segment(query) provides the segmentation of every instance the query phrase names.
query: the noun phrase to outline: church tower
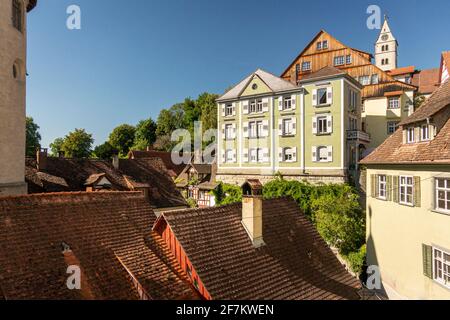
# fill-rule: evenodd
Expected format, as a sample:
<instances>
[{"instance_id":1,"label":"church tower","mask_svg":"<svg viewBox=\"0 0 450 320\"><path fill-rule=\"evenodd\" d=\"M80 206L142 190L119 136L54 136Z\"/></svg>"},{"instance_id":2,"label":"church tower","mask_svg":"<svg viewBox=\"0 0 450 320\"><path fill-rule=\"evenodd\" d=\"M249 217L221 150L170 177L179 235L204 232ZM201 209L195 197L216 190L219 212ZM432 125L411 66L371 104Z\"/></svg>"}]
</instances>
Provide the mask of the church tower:
<instances>
[{"instance_id":1,"label":"church tower","mask_svg":"<svg viewBox=\"0 0 450 320\"><path fill-rule=\"evenodd\" d=\"M27 186L25 182L25 135L26 113L25 109L26 103L26 69L27 35L27 13L36 6L37 0L0 0L0 196L27 193Z\"/></svg>"},{"instance_id":2,"label":"church tower","mask_svg":"<svg viewBox=\"0 0 450 320\"><path fill-rule=\"evenodd\" d=\"M390 70L397 68L398 47L398 43L391 31L389 26L387 17L385 16L384 22L382 27L378 38L375 45L375 65L381 69L385 71Z\"/></svg>"}]
</instances>

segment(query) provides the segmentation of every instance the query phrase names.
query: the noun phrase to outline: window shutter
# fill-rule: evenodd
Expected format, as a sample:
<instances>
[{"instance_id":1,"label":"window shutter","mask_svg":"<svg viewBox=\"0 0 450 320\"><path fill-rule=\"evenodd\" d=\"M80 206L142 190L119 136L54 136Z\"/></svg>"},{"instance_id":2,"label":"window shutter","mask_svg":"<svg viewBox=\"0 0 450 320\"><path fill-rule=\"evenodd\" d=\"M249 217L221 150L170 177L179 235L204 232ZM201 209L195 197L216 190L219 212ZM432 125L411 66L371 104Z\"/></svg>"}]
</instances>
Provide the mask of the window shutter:
<instances>
[{"instance_id":1,"label":"window shutter","mask_svg":"<svg viewBox=\"0 0 450 320\"><path fill-rule=\"evenodd\" d=\"M263 162L267 162L265 163L269 162L269 150L268 148L264 148L263 151Z\"/></svg>"},{"instance_id":2,"label":"window shutter","mask_svg":"<svg viewBox=\"0 0 450 320\"><path fill-rule=\"evenodd\" d=\"M333 102L333 89L332 87L328 87L327 90L327 104L332 104Z\"/></svg>"},{"instance_id":3,"label":"window shutter","mask_svg":"<svg viewBox=\"0 0 450 320\"><path fill-rule=\"evenodd\" d=\"M392 201L392 191L393 193L392 186L392 176L387 176L386 181L386 191L387 199L388 201Z\"/></svg>"},{"instance_id":4,"label":"window shutter","mask_svg":"<svg viewBox=\"0 0 450 320\"><path fill-rule=\"evenodd\" d=\"M331 116L327 116L327 133L332 133L333 131L333 127L332 116L330 115Z\"/></svg>"},{"instance_id":5,"label":"window shutter","mask_svg":"<svg viewBox=\"0 0 450 320\"><path fill-rule=\"evenodd\" d=\"M371 174L371 196L372 198L376 198L376 186L377 182L376 180L376 176L375 174Z\"/></svg>"},{"instance_id":6,"label":"window shutter","mask_svg":"<svg viewBox=\"0 0 450 320\"><path fill-rule=\"evenodd\" d=\"M284 135L283 134L283 130L282 125L283 127L283 123L282 119L279 119L278 124L279 137L280 136Z\"/></svg>"},{"instance_id":7,"label":"window shutter","mask_svg":"<svg viewBox=\"0 0 450 320\"><path fill-rule=\"evenodd\" d=\"M263 105L263 112L269 112L269 100L268 98L264 98L262 101Z\"/></svg>"},{"instance_id":8,"label":"window shutter","mask_svg":"<svg viewBox=\"0 0 450 320\"><path fill-rule=\"evenodd\" d=\"M312 162L317 162L317 148L316 146L312 146Z\"/></svg>"},{"instance_id":9,"label":"window shutter","mask_svg":"<svg viewBox=\"0 0 450 320\"><path fill-rule=\"evenodd\" d=\"M329 162L333 162L333 146L328 146L328 154L327 161Z\"/></svg>"},{"instance_id":10,"label":"window shutter","mask_svg":"<svg viewBox=\"0 0 450 320\"><path fill-rule=\"evenodd\" d=\"M222 163L225 163L226 162L225 155L225 150L221 150L221 153Z\"/></svg>"},{"instance_id":11,"label":"window shutter","mask_svg":"<svg viewBox=\"0 0 450 320\"><path fill-rule=\"evenodd\" d=\"M278 107L279 111L282 111L283 109L283 97L281 96L279 97L278 98Z\"/></svg>"},{"instance_id":12,"label":"window shutter","mask_svg":"<svg viewBox=\"0 0 450 320\"><path fill-rule=\"evenodd\" d=\"M376 174L375 177L375 198L379 198L380 194L379 185L379 178L380 180L379 176L381 175Z\"/></svg>"},{"instance_id":13,"label":"window shutter","mask_svg":"<svg viewBox=\"0 0 450 320\"><path fill-rule=\"evenodd\" d=\"M265 120L262 122L263 128L262 136L264 137L268 137L269 135L269 121L267 120Z\"/></svg>"},{"instance_id":14,"label":"window shutter","mask_svg":"<svg viewBox=\"0 0 450 320\"><path fill-rule=\"evenodd\" d=\"M232 152L233 158L232 156L233 159L234 164L237 160L237 157L236 150L235 148Z\"/></svg>"},{"instance_id":15,"label":"window shutter","mask_svg":"<svg viewBox=\"0 0 450 320\"><path fill-rule=\"evenodd\" d=\"M221 104L221 109L223 118L225 115L225 104Z\"/></svg>"},{"instance_id":16,"label":"window shutter","mask_svg":"<svg viewBox=\"0 0 450 320\"><path fill-rule=\"evenodd\" d=\"M244 122L243 125L243 136L244 138L248 138L249 137L248 126L248 122Z\"/></svg>"},{"instance_id":17,"label":"window shutter","mask_svg":"<svg viewBox=\"0 0 450 320\"><path fill-rule=\"evenodd\" d=\"M283 162L283 148L280 147L279 150L279 162Z\"/></svg>"},{"instance_id":18,"label":"window shutter","mask_svg":"<svg viewBox=\"0 0 450 320\"><path fill-rule=\"evenodd\" d=\"M313 134L317 134L318 130L317 129L317 117L313 116L312 119L312 130Z\"/></svg>"},{"instance_id":19,"label":"window shutter","mask_svg":"<svg viewBox=\"0 0 450 320\"><path fill-rule=\"evenodd\" d=\"M226 140L226 139L225 124L222 124L222 132L221 130L222 134L222 139L225 140Z\"/></svg>"},{"instance_id":20,"label":"window shutter","mask_svg":"<svg viewBox=\"0 0 450 320\"><path fill-rule=\"evenodd\" d=\"M243 149L243 162L248 163L249 161L249 149Z\"/></svg>"},{"instance_id":21,"label":"window shutter","mask_svg":"<svg viewBox=\"0 0 450 320\"><path fill-rule=\"evenodd\" d=\"M433 279L432 262L432 247L424 244L422 244L423 262L423 274L427 277L431 279Z\"/></svg>"},{"instance_id":22,"label":"window shutter","mask_svg":"<svg viewBox=\"0 0 450 320\"><path fill-rule=\"evenodd\" d=\"M248 113L249 102L247 101L243 101L242 104L243 110L243 114L248 114L249 112Z\"/></svg>"},{"instance_id":23,"label":"window shutter","mask_svg":"<svg viewBox=\"0 0 450 320\"><path fill-rule=\"evenodd\" d=\"M293 162L296 162L297 160L297 147L293 147L292 150L293 154L292 159Z\"/></svg>"},{"instance_id":24,"label":"window shutter","mask_svg":"<svg viewBox=\"0 0 450 320\"><path fill-rule=\"evenodd\" d=\"M236 114L236 108L237 102L234 102L232 105L232 115L235 116Z\"/></svg>"},{"instance_id":25,"label":"window shutter","mask_svg":"<svg viewBox=\"0 0 450 320\"><path fill-rule=\"evenodd\" d=\"M234 122L232 125L232 139L236 139L236 125Z\"/></svg>"},{"instance_id":26,"label":"window shutter","mask_svg":"<svg viewBox=\"0 0 450 320\"><path fill-rule=\"evenodd\" d=\"M297 134L297 124L296 126L297 121L296 117L293 117L292 120L292 134L295 135Z\"/></svg>"},{"instance_id":27,"label":"window shutter","mask_svg":"<svg viewBox=\"0 0 450 320\"><path fill-rule=\"evenodd\" d=\"M292 95L291 98L291 105L293 110L296 109L296 95Z\"/></svg>"},{"instance_id":28,"label":"window shutter","mask_svg":"<svg viewBox=\"0 0 450 320\"><path fill-rule=\"evenodd\" d=\"M317 106L317 89L313 89L312 94L312 104L313 106Z\"/></svg>"},{"instance_id":29,"label":"window shutter","mask_svg":"<svg viewBox=\"0 0 450 320\"><path fill-rule=\"evenodd\" d=\"M415 176L414 179L414 206L417 207L421 207L421 180L419 176Z\"/></svg>"},{"instance_id":30,"label":"window shutter","mask_svg":"<svg viewBox=\"0 0 450 320\"><path fill-rule=\"evenodd\" d=\"M393 176L392 196L393 201L396 203L400 202L399 201L399 176Z\"/></svg>"}]
</instances>

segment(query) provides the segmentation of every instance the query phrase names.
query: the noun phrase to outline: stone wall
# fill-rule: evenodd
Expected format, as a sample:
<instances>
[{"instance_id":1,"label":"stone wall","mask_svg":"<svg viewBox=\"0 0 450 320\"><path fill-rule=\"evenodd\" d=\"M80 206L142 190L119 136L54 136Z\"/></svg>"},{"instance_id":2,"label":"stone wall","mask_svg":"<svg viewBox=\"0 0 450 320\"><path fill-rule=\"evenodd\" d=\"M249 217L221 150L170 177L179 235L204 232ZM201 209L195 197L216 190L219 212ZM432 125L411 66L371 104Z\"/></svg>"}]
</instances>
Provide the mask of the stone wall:
<instances>
[{"instance_id":1,"label":"stone wall","mask_svg":"<svg viewBox=\"0 0 450 320\"><path fill-rule=\"evenodd\" d=\"M234 185L241 185L248 179L259 179L263 185L277 178L277 176L271 175L248 175L224 174L220 174L216 176L216 181ZM328 184L333 183L344 183L348 181L345 176L308 175L283 175L284 179L288 180L307 181L313 184L324 183Z\"/></svg>"}]
</instances>

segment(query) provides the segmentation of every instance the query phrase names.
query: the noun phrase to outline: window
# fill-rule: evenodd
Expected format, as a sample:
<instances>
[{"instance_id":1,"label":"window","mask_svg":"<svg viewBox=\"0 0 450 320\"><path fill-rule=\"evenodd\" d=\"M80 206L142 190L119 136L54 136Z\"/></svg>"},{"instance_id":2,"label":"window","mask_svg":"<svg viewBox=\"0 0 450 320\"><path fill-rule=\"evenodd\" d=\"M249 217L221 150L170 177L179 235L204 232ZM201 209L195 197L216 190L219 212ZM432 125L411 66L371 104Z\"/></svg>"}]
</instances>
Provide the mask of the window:
<instances>
[{"instance_id":1,"label":"window","mask_svg":"<svg viewBox=\"0 0 450 320\"><path fill-rule=\"evenodd\" d=\"M450 253L437 248L433 248L433 277L435 281L440 283L450 289Z\"/></svg>"},{"instance_id":2,"label":"window","mask_svg":"<svg viewBox=\"0 0 450 320\"><path fill-rule=\"evenodd\" d=\"M378 178L378 197L385 200L386 198L386 175L379 175Z\"/></svg>"},{"instance_id":3,"label":"window","mask_svg":"<svg viewBox=\"0 0 450 320\"><path fill-rule=\"evenodd\" d=\"M233 139L233 126L232 124L229 124L225 125L225 138L226 140L230 140Z\"/></svg>"},{"instance_id":4,"label":"window","mask_svg":"<svg viewBox=\"0 0 450 320\"><path fill-rule=\"evenodd\" d=\"M263 111L263 104L262 99L258 99L256 100L252 100L250 103L249 109L249 113L258 113Z\"/></svg>"},{"instance_id":5,"label":"window","mask_svg":"<svg viewBox=\"0 0 450 320\"><path fill-rule=\"evenodd\" d=\"M334 58L334 64L335 66L344 65L344 56L338 56Z\"/></svg>"},{"instance_id":6,"label":"window","mask_svg":"<svg viewBox=\"0 0 450 320\"><path fill-rule=\"evenodd\" d=\"M354 91L350 89L349 88L350 105L350 110L355 110L357 105L358 96L357 92Z\"/></svg>"},{"instance_id":7,"label":"window","mask_svg":"<svg viewBox=\"0 0 450 320\"><path fill-rule=\"evenodd\" d=\"M328 147L324 146L320 146L322 147L318 147L318 161L320 161L324 162L328 161Z\"/></svg>"},{"instance_id":8,"label":"window","mask_svg":"<svg viewBox=\"0 0 450 320\"><path fill-rule=\"evenodd\" d=\"M389 98L388 101L388 109L398 109L400 106L400 101L399 97L392 97L394 98Z\"/></svg>"},{"instance_id":9,"label":"window","mask_svg":"<svg viewBox=\"0 0 450 320\"><path fill-rule=\"evenodd\" d=\"M317 117L317 133L320 134L324 134L328 132L327 121L327 117L325 116L320 116L322 117Z\"/></svg>"},{"instance_id":10,"label":"window","mask_svg":"<svg viewBox=\"0 0 450 320\"><path fill-rule=\"evenodd\" d=\"M234 159L233 155L234 157L233 150L231 149L227 149L225 153L225 162L233 162L233 157Z\"/></svg>"},{"instance_id":11,"label":"window","mask_svg":"<svg viewBox=\"0 0 450 320\"><path fill-rule=\"evenodd\" d=\"M233 105L231 102L230 104L226 104L225 109L225 116L232 116L233 114Z\"/></svg>"},{"instance_id":12,"label":"window","mask_svg":"<svg viewBox=\"0 0 450 320\"><path fill-rule=\"evenodd\" d=\"M302 63L302 71L307 71L311 70L311 63L310 61L306 61Z\"/></svg>"},{"instance_id":13,"label":"window","mask_svg":"<svg viewBox=\"0 0 450 320\"><path fill-rule=\"evenodd\" d=\"M23 14L22 3L18 0L13 0L12 3L12 23L15 28L21 32L22 32L23 24Z\"/></svg>"},{"instance_id":14,"label":"window","mask_svg":"<svg viewBox=\"0 0 450 320\"><path fill-rule=\"evenodd\" d=\"M296 64L296 72L297 74L301 71L300 66L300 64Z\"/></svg>"},{"instance_id":15,"label":"window","mask_svg":"<svg viewBox=\"0 0 450 320\"><path fill-rule=\"evenodd\" d=\"M250 158L250 162L263 162L264 160L264 150L261 148L254 148L249 150L250 152L249 151Z\"/></svg>"},{"instance_id":16,"label":"window","mask_svg":"<svg viewBox=\"0 0 450 320\"><path fill-rule=\"evenodd\" d=\"M347 55L346 58L346 64L351 64L352 62L352 56L351 55Z\"/></svg>"},{"instance_id":17,"label":"window","mask_svg":"<svg viewBox=\"0 0 450 320\"><path fill-rule=\"evenodd\" d=\"M368 85L370 84L370 80L369 76L365 75L364 76L360 76L359 78L359 82L363 85Z\"/></svg>"},{"instance_id":18,"label":"window","mask_svg":"<svg viewBox=\"0 0 450 320\"><path fill-rule=\"evenodd\" d=\"M327 89L325 88L321 88L317 90L318 100L318 104L320 105L327 104Z\"/></svg>"},{"instance_id":19,"label":"window","mask_svg":"<svg viewBox=\"0 0 450 320\"><path fill-rule=\"evenodd\" d=\"M414 127L411 127L407 129L407 143L413 143L415 140L415 131Z\"/></svg>"},{"instance_id":20,"label":"window","mask_svg":"<svg viewBox=\"0 0 450 320\"><path fill-rule=\"evenodd\" d=\"M320 42L317 42L317 50L321 50L322 48L322 42L318 41Z\"/></svg>"},{"instance_id":21,"label":"window","mask_svg":"<svg viewBox=\"0 0 450 320\"><path fill-rule=\"evenodd\" d=\"M411 76L406 76L405 79L405 83L410 84L412 83L412 79Z\"/></svg>"},{"instance_id":22,"label":"window","mask_svg":"<svg viewBox=\"0 0 450 320\"><path fill-rule=\"evenodd\" d=\"M423 125L421 128L421 141L425 141L429 140L430 136L429 138L429 126L427 125Z\"/></svg>"},{"instance_id":23,"label":"window","mask_svg":"<svg viewBox=\"0 0 450 320\"><path fill-rule=\"evenodd\" d=\"M291 109L292 107L292 103L291 96L288 96L283 98L283 110Z\"/></svg>"},{"instance_id":24,"label":"window","mask_svg":"<svg viewBox=\"0 0 450 320\"><path fill-rule=\"evenodd\" d=\"M262 131L263 127L262 121L252 121L254 122L249 122L249 138L258 138L262 135Z\"/></svg>"},{"instance_id":25,"label":"window","mask_svg":"<svg viewBox=\"0 0 450 320\"><path fill-rule=\"evenodd\" d=\"M289 148L284 148L283 151L283 160L287 162L292 161L293 161L294 158L293 155L294 152L293 149L288 147Z\"/></svg>"},{"instance_id":26,"label":"window","mask_svg":"<svg viewBox=\"0 0 450 320\"><path fill-rule=\"evenodd\" d=\"M436 209L440 211L444 211L448 213L450 213L450 178L438 178L440 179L436 179Z\"/></svg>"},{"instance_id":27,"label":"window","mask_svg":"<svg viewBox=\"0 0 450 320\"><path fill-rule=\"evenodd\" d=\"M400 191L400 203L402 204L413 205L413 177L409 176L400 176L400 187L399 185Z\"/></svg>"},{"instance_id":28,"label":"window","mask_svg":"<svg viewBox=\"0 0 450 320\"><path fill-rule=\"evenodd\" d=\"M322 48L324 49L328 49L328 41L326 40L324 40L322 44Z\"/></svg>"},{"instance_id":29,"label":"window","mask_svg":"<svg viewBox=\"0 0 450 320\"><path fill-rule=\"evenodd\" d=\"M379 80L378 74L372 74L371 79L371 84L378 84Z\"/></svg>"},{"instance_id":30,"label":"window","mask_svg":"<svg viewBox=\"0 0 450 320\"><path fill-rule=\"evenodd\" d=\"M400 122L396 121L390 121L388 122L387 123L387 132L388 134L392 134L397 130L398 124Z\"/></svg>"},{"instance_id":31,"label":"window","mask_svg":"<svg viewBox=\"0 0 450 320\"><path fill-rule=\"evenodd\" d=\"M293 123L292 119L283 119L282 124L282 131L283 135L292 135L293 133Z\"/></svg>"},{"instance_id":32,"label":"window","mask_svg":"<svg viewBox=\"0 0 450 320\"><path fill-rule=\"evenodd\" d=\"M389 64L389 59L387 58L386 57L385 62L386 65Z\"/></svg>"}]
</instances>

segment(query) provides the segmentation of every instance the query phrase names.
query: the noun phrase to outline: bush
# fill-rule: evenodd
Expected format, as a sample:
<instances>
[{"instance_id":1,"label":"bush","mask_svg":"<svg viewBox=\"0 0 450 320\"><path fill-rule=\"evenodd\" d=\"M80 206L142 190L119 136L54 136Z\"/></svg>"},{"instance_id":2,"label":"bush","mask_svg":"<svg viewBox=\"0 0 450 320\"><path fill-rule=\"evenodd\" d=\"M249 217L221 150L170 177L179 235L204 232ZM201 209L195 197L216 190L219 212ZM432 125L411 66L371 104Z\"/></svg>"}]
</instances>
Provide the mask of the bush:
<instances>
[{"instance_id":1,"label":"bush","mask_svg":"<svg viewBox=\"0 0 450 320\"><path fill-rule=\"evenodd\" d=\"M359 275L363 270L364 265L366 261L366 245L364 244L359 250L355 252L351 252L347 255L344 255L343 258L347 261L350 268L353 272Z\"/></svg>"},{"instance_id":2,"label":"bush","mask_svg":"<svg viewBox=\"0 0 450 320\"><path fill-rule=\"evenodd\" d=\"M188 198L186 201L189 207L192 208L197 208L198 206L196 200L192 198Z\"/></svg>"},{"instance_id":3,"label":"bush","mask_svg":"<svg viewBox=\"0 0 450 320\"><path fill-rule=\"evenodd\" d=\"M242 189L238 186L227 184L220 182L216 189L212 191L212 193L215 197L216 204L217 206L230 204L240 202L242 201Z\"/></svg>"}]
</instances>

